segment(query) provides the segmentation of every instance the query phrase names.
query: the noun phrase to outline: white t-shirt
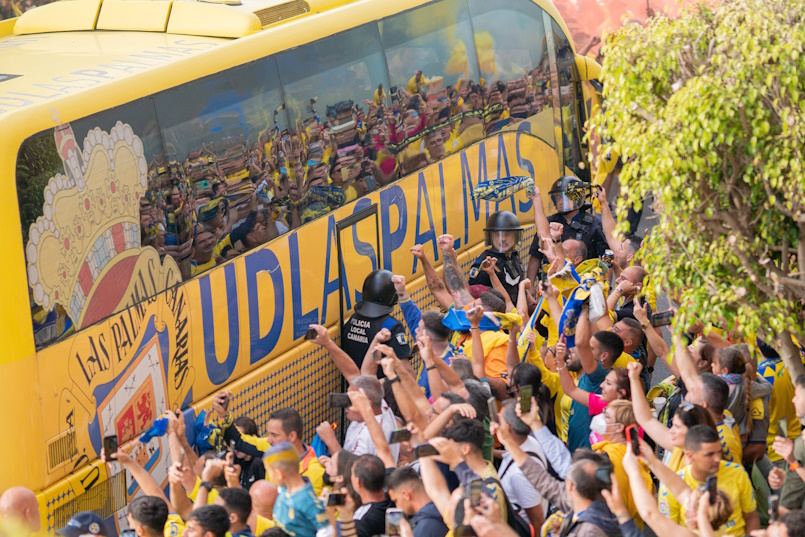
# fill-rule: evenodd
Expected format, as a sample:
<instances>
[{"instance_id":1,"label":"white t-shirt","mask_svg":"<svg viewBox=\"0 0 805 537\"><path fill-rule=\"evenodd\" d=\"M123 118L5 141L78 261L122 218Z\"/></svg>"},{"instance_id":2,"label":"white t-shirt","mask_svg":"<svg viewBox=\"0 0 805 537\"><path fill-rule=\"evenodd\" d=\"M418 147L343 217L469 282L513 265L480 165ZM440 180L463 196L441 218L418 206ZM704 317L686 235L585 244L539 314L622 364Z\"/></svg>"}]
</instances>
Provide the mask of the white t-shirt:
<instances>
[{"instance_id":1,"label":"white t-shirt","mask_svg":"<svg viewBox=\"0 0 805 537\"><path fill-rule=\"evenodd\" d=\"M543 514L547 515L548 504L525 476L517 464L513 461L510 452L504 452L499 472L501 476L500 480L505 493L513 507L520 510L519 514L526 520L530 522L525 515L525 509L541 505L543 509ZM530 436L519 447L527 453L536 453L538 457L529 456L544 467L545 455L540 444L536 439Z\"/></svg>"},{"instance_id":2,"label":"white t-shirt","mask_svg":"<svg viewBox=\"0 0 805 537\"><path fill-rule=\"evenodd\" d=\"M368 429L364 422L352 422L347 429L343 448L358 456L366 454L370 454L377 455L377 451ZM393 413L385 401L383 401L381 414L375 416L382 429L385 436L388 439L393 431L397 429L397 423ZM400 444L392 444L390 447L395 463L398 461L400 448Z\"/></svg>"}]
</instances>

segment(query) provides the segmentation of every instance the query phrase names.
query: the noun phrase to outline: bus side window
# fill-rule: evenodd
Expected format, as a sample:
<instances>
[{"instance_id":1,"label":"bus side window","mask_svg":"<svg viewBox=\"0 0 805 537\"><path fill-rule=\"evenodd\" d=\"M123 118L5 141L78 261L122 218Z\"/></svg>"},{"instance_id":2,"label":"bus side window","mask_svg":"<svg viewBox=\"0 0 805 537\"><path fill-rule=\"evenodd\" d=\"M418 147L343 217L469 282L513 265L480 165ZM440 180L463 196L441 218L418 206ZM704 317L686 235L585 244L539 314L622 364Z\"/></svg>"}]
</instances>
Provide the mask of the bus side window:
<instances>
[{"instance_id":1,"label":"bus side window","mask_svg":"<svg viewBox=\"0 0 805 537\"><path fill-rule=\"evenodd\" d=\"M287 118L282 105L282 96L275 60L269 57L165 92L156 96L156 108L166 145L167 164L158 170L155 192L162 191L167 215L166 251L180 264L184 280L200 274L287 231L289 226L282 211L272 200L289 196L287 174L281 174L280 153L275 145L276 133L287 130Z\"/></svg>"},{"instance_id":2,"label":"bus side window","mask_svg":"<svg viewBox=\"0 0 805 537\"><path fill-rule=\"evenodd\" d=\"M580 134L583 125L579 125L578 104L576 97L577 82L579 78L576 71L575 56L568 39L556 22L552 20L559 84L561 110L564 159L565 166L573 171L575 175L586 180L590 179L588 167L579 164L583 162Z\"/></svg>"},{"instance_id":3,"label":"bus side window","mask_svg":"<svg viewBox=\"0 0 805 537\"><path fill-rule=\"evenodd\" d=\"M377 25L368 24L340 34L279 54L277 58L290 124L290 146L294 148L290 165L295 168L294 179L303 201L297 210L300 223L308 222L385 185L396 179L395 165L384 162L379 152L388 136L382 123L386 113L388 82Z\"/></svg>"},{"instance_id":4,"label":"bus side window","mask_svg":"<svg viewBox=\"0 0 805 537\"><path fill-rule=\"evenodd\" d=\"M505 105L505 112L486 118L486 133L514 129L525 130L553 145L554 141L553 113L549 93L550 67L543 20L543 10L529 0L468 0L475 33L475 42L482 76L486 80L495 81L496 88L490 88L489 103L500 102ZM528 125L518 125L525 121Z\"/></svg>"},{"instance_id":5,"label":"bus side window","mask_svg":"<svg viewBox=\"0 0 805 537\"><path fill-rule=\"evenodd\" d=\"M464 0L443 0L380 21L379 26L393 89L398 90L392 97L393 123L391 149L399 161L401 175L409 174L482 138L484 134L484 107L488 98L479 71L469 14Z\"/></svg>"}]
</instances>

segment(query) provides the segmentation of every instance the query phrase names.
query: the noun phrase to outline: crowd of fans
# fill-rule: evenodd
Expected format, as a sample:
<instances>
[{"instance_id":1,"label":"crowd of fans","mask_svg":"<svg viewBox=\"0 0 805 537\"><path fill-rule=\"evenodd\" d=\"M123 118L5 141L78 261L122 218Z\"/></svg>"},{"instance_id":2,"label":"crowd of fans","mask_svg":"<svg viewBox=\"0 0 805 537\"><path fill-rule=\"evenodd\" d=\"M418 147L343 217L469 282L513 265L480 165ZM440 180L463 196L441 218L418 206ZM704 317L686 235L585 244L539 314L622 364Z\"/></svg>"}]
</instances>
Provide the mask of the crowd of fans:
<instances>
[{"instance_id":1,"label":"crowd of fans","mask_svg":"<svg viewBox=\"0 0 805 537\"><path fill-rule=\"evenodd\" d=\"M179 535L195 537L408 535L417 537L478 536L745 536L792 537L805 534L805 453L799 420L805 416L805 377L791 379L774 347L760 340L739 341L715 327L688 326L669 349L662 332L673 325L670 312L657 312L649 267L640 266L640 237L613 235L615 223L602 191L602 216L592 218L597 231L563 239L566 227L589 213L582 185L560 180L551 195L561 214L550 222L536 202L534 249L543 256L538 285L525 278L522 265L515 281L496 264L514 261L522 229L494 228L506 219L494 214L487 228L487 247L466 278L457 261L451 235L439 237L445 267L440 277L419 246L411 251L424 264L428 287L441 308L422 311L407 293L405 278L382 270L370 275L355 317L368 342L362 347L339 347L322 325L311 325L309 340L325 349L350 386L345 394L330 394L330 406L343 408L349 425L342 440L328 421L317 425L315 438L304 438L304 418L293 408L275 408L262 432L250 416L234 416L229 407L233 394L223 391L215 396L207 451L189 444L184 421L169 411L166 431L171 457L169 494L124 450L106 454L106 462L122 464L143 492L128 505L129 536ZM13 488L0 497L0 516L35 531L40 527L35 496L24 488ZM68 536L112 534L98 515L83 512L57 533ZM652 380L653 366L659 358L673 375ZM545 333L532 321L543 308L552 327ZM600 259L589 256L603 236L609 248ZM394 320L390 313L399 303L404 321ZM409 347L402 321L417 341ZM474 283L482 270L489 285Z\"/></svg>"}]
</instances>

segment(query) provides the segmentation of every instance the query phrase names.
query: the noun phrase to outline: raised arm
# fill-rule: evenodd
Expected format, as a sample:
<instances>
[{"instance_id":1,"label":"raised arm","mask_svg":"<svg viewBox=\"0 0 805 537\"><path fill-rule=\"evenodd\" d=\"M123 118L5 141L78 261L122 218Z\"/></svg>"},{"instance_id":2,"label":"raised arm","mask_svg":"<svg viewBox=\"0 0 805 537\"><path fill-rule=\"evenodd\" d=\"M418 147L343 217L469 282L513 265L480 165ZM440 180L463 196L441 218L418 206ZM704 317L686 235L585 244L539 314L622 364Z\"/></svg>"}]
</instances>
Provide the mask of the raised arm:
<instances>
[{"instance_id":1,"label":"raised arm","mask_svg":"<svg viewBox=\"0 0 805 537\"><path fill-rule=\"evenodd\" d=\"M676 498L680 504L684 504L691 490L685 481L679 475L664 464L656 456L652 448L644 441L639 439L641 457L658 480L664 484ZM656 504L656 499L651 498Z\"/></svg>"},{"instance_id":2,"label":"raised arm","mask_svg":"<svg viewBox=\"0 0 805 537\"><path fill-rule=\"evenodd\" d=\"M377 455L383 462L386 468L395 468L396 466L388 441L380 425L375 418L374 412L364 390L362 388L358 391L349 392L350 400L355 408L362 416L369 432L373 443L377 451Z\"/></svg>"},{"instance_id":3,"label":"raised arm","mask_svg":"<svg viewBox=\"0 0 805 537\"><path fill-rule=\"evenodd\" d=\"M414 257L422 263L427 285L431 293L443 309L447 310L453 302L453 297L427 256L426 256L422 245L416 245L411 248L411 252Z\"/></svg>"},{"instance_id":4,"label":"raised arm","mask_svg":"<svg viewBox=\"0 0 805 537\"><path fill-rule=\"evenodd\" d=\"M349 383L355 378L360 375L360 370L350 356L333 342L325 326L313 324L309 327L317 332L318 336L310 341L321 346L328 350L331 359L342 374Z\"/></svg>"},{"instance_id":5,"label":"raised arm","mask_svg":"<svg viewBox=\"0 0 805 537\"><path fill-rule=\"evenodd\" d=\"M385 355L380 364L389 383L399 377L400 381L391 384L393 394L401 413L407 422L413 422L421 431L428 425L425 417L427 410L431 408L420 388L403 367L399 367L399 361L390 347L380 345L379 350ZM421 400L417 401L417 395L424 399L424 404L420 408ZM410 386L412 382L414 387L412 392Z\"/></svg>"},{"instance_id":6,"label":"raised arm","mask_svg":"<svg viewBox=\"0 0 805 537\"><path fill-rule=\"evenodd\" d=\"M180 462L171 466L169 470L169 486L171 503L175 511L183 520L187 520L188 517L193 508L193 504L188 497L185 489L183 483L186 474L192 474L192 471L187 467L183 467Z\"/></svg>"},{"instance_id":7,"label":"raised arm","mask_svg":"<svg viewBox=\"0 0 805 537\"><path fill-rule=\"evenodd\" d=\"M590 347L591 330L591 326L589 318L589 312L587 308L583 308L577 323L575 341L576 347L582 366L584 373L588 374L592 374L596 372L599 365Z\"/></svg>"},{"instance_id":8,"label":"raised arm","mask_svg":"<svg viewBox=\"0 0 805 537\"><path fill-rule=\"evenodd\" d=\"M643 381L640 377L640 373L642 370L642 364L638 362L634 362L627 365L631 389L633 408L636 421L653 440L667 451L672 451L674 447L671 439L670 430L657 420L653 415L645 397Z\"/></svg>"},{"instance_id":9,"label":"raised arm","mask_svg":"<svg viewBox=\"0 0 805 537\"><path fill-rule=\"evenodd\" d=\"M607 199L607 191L602 187L597 189L596 196L597 196L601 206L601 216L603 231L610 249L614 252L619 252L621 245L621 241L616 230L617 224L611 212Z\"/></svg>"},{"instance_id":10,"label":"raised arm","mask_svg":"<svg viewBox=\"0 0 805 537\"><path fill-rule=\"evenodd\" d=\"M146 495L157 497L165 501L168 506L169 510L173 511L173 507L162 489L148 471L132 458L130 455L119 449L117 452L110 454L109 458L122 464L131 474L132 478Z\"/></svg>"},{"instance_id":11,"label":"raised arm","mask_svg":"<svg viewBox=\"0 0 805 537\"><path fill-rule=\"evenodd\" d=\"M473 301L466 278L458 262L454 246L454 239L452 235L447 234L439 236L436 242L443 253L443 270L444 280L448 289L455 301L456 307L461 308Z\"/></svg>"},{"instance_id":12,"label":"raised arm","mask_svg":"<svg viewBox=\"0 0 805 537\"><path fill-rule=\"evenodd\" d=\"M360 369L361 375L368 376L377 377L377 370L378 364L374 359L374 352L379 344L383 344L391 338L391 332L387 329L384 328L377 332L374 337L368 348Z\"/></svg>"},{"instance_id":13,"label":"raised arm","mask_svg":"<svg viewBox=\"0 0 805 537\"><path fill-rule=\"evenodd\" d=\"M440 514L444 515L448 508L450 497L450 492L444 477L437 465L434 457L424 457L419 459L420 465L420 472L425 490L428 496L436 507Z\"/></svg>"},{"instance_id":14,"label":"raised arm","mask_svg":"<svg viewBox=\"0 0 805 537\"><path fill-rule=\"evenodd\" d=\"M555 352L557 364L557 371L559 372L560 380L564 393L575 401L589 408L589 402L590 392L583 390L576 385L567 368L567 352L565 336L561 334L558 342L555 347ZM561 368L558 364L562 364Z\"/></svg>"},{"instance_id":15,"label":"raised arm","mask_svg":"<svg viewBox=\"0 0 805 537\"><path fill-rule=\"evenodd\" d=\"M699 372L696 364L693 358L690 354L681 336L682 335L674 335L674 353L676 366L678 367L681 377L687 388L690 391L698 398L701 392L701 383L699 377Z\"/></svg>"},{"instance_id":16,"label":"raised arm","mask_svg":"<svg viewBox=\"0 0 805 537\"><path fill-rule=\"evenodd\" d=\"M537 229L537 236L541 237L546 236L544 237L550 236L549 223L545 213L540 190L535 184L534 187L534 194L531 198L534 217L535 226Z\"/></svg>"},{"instance_id":17,"label":"raised arm","mask_svg":"<svg viewBox=\"0 0 805 537\"><path fill-rule=\"evenodd\" d=\"M483 317L483 310L479 307L475 307L466 313L470 324L470 329L472 340L471 346L472 350L472 365L473 373L478 379L482 379L486 377L484 363L485 355L483 345L480 334L480 321Z\"/></svg>"},{"instance_id":18,"label":"raised arm","mask_svg":"<svg viewBox=\"0 0 805 537\"><path fill-rule=\"evenodd\" d=\"M680 373L678 365L675 361L669 359L670 351L661 334L651 324L648 318L648 312L647 303L641 302L639 298L635 296L633 312L635 318L641 325L647 338L650 347L667 365L670 371L676 378L680 378Z\"/></svg>"},{"instance_id":19,"label":"raised arm","mask_svg":"<svg viewBox=\"0 0 805 537\"><path fill-rule=\"evenodd\" d=\"M480 264L480 269L485 272L488 276L493 289L494 289L501 293L505 300L506 311L509 312L513 310L514 306L507 291L502 285L496 271L496 267L497 259L489 256Z\"/></svg>"}]
</instances>

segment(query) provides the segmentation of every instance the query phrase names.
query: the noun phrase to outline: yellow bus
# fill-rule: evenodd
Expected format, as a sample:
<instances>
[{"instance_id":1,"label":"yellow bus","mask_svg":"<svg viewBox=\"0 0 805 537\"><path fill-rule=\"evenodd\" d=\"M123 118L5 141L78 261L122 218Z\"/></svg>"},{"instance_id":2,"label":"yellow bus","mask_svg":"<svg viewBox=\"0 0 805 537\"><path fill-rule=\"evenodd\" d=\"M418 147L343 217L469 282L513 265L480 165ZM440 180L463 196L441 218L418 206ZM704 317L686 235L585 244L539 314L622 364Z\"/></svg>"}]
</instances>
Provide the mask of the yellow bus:
<instances>
[{"instance_id":1,"label":"yellow bus","mask_svg":"<svg viewBox=\"0 0 805 537\"><path fill-rule=\"evenodd\" d=\"M52 532L78 511L92 509L124 528L126 504L140 488L116 463L105 467L98 458L104 436L113 435L162 484L167 485L168 447L161 437L142 444L137 439L165 409L181 408L193 437L193 424L220 388L234 391L234 412L253 417L263 429L271 409L292 405L304 415L308 440L319 422L338 419L322 395L340 388L341 379L325 352L302 340L309 323L326 324L334 337L358 299L364 275L380 267L405 275L414 298L425 308L429 303L421 268L408 250L421 243L434 263L441 264L435 237L449 232L465 266L483 247L482 227L491 211L510 208L526 223L533 221L531 202L516 195L499 203L473 200L472 191L477 182L518 175L531 176L546 197L550 184L562 174L589 175L588 147L581 132L592 106L598 64L576 56L565 25L549 0L229 0L225 2L114 0L77 0L52 3L0 24L0 153L2 250L8 257L3 273L0 371L5 442L0 445L0 490L22 484L38 493L44 531Z\"/></svg>"}]
</instances>

